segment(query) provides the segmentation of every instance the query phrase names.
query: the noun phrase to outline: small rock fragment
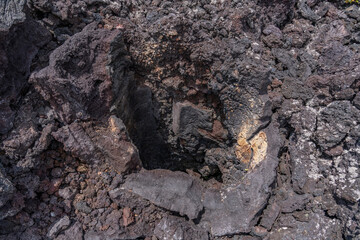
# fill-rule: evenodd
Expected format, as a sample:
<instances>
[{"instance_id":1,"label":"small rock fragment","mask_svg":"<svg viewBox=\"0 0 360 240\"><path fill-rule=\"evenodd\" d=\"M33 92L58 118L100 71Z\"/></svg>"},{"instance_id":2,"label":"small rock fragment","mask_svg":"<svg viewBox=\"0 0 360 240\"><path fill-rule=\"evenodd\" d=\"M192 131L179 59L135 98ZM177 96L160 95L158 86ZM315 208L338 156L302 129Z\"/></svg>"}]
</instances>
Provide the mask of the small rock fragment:
<instances>
[{"instance_id":1,"label":"small rock fragment","mask_svg":"<svg viewBox=\"0 0 360 240\"><path fill-rule=\"evenodd\" d=\"M92 209L88 206L86 202L82 201L78 202L75 205L75 209L76 209L81 212L88 214L91 213Z\"/></svg>"},{"instance_id":2,"label":"small rock fragment","mask_svg":"<svg viewBox=\"0 0 360 240\"><path fill-rule=\"evenodd\" d=\"M65 187L67 188L60 189L59 192L59 196L65 199L65 200L72 199L75 195L77 193L76 189L74 189L70 187Z\"/></svg>"},{"instance_id":3,"label":"small rock fragment","mask_svg":"<svg viewBox=\"0 0 360 240\"><path fill-rule=\"evenodd\" d=\"M134 215L130 208L129 207L125 207L123 210L123 215L122 213L123 219L123 225L126 227L131 224L135 221Z\"/></svg>"},{"instance_id":4,"label":"small rock fragment","mask_svg":"<svg viewBox=\"0 0 360 240\"><path fill-rule=\"evenodd\" d=\"M54 238L59 232L67 228L70 224L70 220L68 216L64 216L64 217L60 219L52 226L48 232L47 236L50 238Z\"/></svg>"},{"instance_id":5,"label":"small rock fragment","mask_svg":"<svg viewBox=\"0 0 360 240\"><path fill-rule=\"evenodd\" d=\"M272 226L279 214L281 209L279 205L276 203L272 203L274 204L269 205L265 210L262 218L260 224L261 222L261 226L265 227L268 230L270 230Z\"/></svg>"}]
</instances>

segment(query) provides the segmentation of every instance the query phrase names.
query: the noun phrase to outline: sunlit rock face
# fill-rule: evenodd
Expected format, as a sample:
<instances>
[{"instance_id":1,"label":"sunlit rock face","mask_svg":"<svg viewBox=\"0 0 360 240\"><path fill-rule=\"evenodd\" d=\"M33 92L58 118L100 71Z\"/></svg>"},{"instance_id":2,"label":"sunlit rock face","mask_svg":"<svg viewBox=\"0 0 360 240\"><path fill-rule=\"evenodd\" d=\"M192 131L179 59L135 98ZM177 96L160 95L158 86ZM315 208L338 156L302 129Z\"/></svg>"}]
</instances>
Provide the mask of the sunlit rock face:
<instances>
[{"instance_id":1,"label":"sunlit rock face","mask_svg":"<svg viewBox=\"0 0 360 240\"><path fill-rule=\"evenodd\" d=\"M359 26L360 12L357 6L335 1L229 0L181 1L172 2L152 0L130 1L107 0L83 1L8 0L0 2L0 239L205 239L356 239L359 235L359 129L360 109Z\"/></svg>"}]
</instances>

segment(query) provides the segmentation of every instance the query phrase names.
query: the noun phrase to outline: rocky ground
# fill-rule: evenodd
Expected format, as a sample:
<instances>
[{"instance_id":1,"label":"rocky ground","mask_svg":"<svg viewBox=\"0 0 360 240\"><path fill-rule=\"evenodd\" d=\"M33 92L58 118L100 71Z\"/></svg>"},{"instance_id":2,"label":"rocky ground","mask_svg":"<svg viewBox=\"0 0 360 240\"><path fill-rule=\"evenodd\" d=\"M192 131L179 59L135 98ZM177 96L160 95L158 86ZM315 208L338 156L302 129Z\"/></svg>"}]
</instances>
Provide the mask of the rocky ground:
<instances>
[{"instance_id":1,"label":"rocky ground","mask_svg":"<svg viewBox=\"0 0 360 240\"><path fill-rule=\"evenodd\" d=\"M0 239L52 239L61 240L144 239L148 240L173 239L227 239L246 240L269 239L360 239L360 54L360 7L343 1L305 0L198 0L192 1L128 0L2 0L0 7Z\"/></svg>"}]
</instances>

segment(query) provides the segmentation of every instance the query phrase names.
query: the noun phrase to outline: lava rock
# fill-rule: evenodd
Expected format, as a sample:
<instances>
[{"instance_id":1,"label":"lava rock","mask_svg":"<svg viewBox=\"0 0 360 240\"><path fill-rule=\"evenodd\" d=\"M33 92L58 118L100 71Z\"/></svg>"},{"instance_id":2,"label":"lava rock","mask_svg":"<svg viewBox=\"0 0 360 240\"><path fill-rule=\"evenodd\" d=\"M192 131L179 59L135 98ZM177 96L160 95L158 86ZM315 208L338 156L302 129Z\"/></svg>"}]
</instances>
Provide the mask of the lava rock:
<instances>
[{"instance_id":1,"label":"lava rock","mask_svg":"<svg viewBox=\"0 0 360 240\"><path fill-rule=\"evenodd\" d=\"M301 239L312 239L316 238L321 239L341 239L341 235L337 231L339 228L339 220L335 219L330 219L320 214L314 213L309 217L310 221L308 222L302 222L296 221L293 217L291 218L284 219L284 225L281 225L269 234L269 239L280 239L284 238Z\"/></svg>"},{"instance_id":2,"label":"lava rock","mask_svg":"<svg viewBox=\"0 0 360 240\"><path fill-rule=\"evenodd\" d=\"M109 71L109 58L117 59L123 52L116 47L122 48L121 44L112 43L115 41L121 41L118 30L110 31L103 28L98 29L97 24L90 24L79 33L74 35L52 53L49 60L49 66L32 74L28 82L35 84L34 85L37 90L51 105L58 113L62 121L66 123L70 123L77 119L101 118L106 117L115 98L114 94L118 93L121 83L114 82L122 79L114 79L115 73ZM116 70L123 71L124 67Z\"/></svg>"},{"instance_id":3,"label":"lava rock","mask_svg":"<svg viewBox=\"0 0 360 240\"><path fill-rule=\"evenodd\" d=\"M281 211L285 213L289 213L293 212L297 210L302 210L305 206L306 203L310 200L310 196L306 194L302 195L300 195L290 191L287 191L287 195L285 200L279 202L279 204L277 204L281 206Z\"/></svg>"},{"instance_id":4,"label":"lava rock","mask_svg":"<svg viewBox=\"0 0 360 240\"><path fill-rule=\"evenodd\" d=\"M68 216L64 216L55 223L49 230L47 235L49 238L53 238L57 236L58 233L67 228L70 224L70 220Z\"/></svg>"},{"instance_id":5,"label":"lava rock","mask_svg":"<svg viewBox=\"0 0 360 240\"><path fill-rule=\"evenodd\" d=\"M82 201L75 203L75 209L76 209L81 212L88 214L91 213L92 209L88 206L86 202Z\"/></svg>"},{"instance_id":6,"label":"lava rock","mask_svg":"<svg viewBox=\"0 0 360 240\"><path fill-rule=\"evenodd\" d=\"M173 124L172 128L174 133L179 137L180 141L186 142L186 148L190 150L194 151L199 144L200 130L206 130L211 131L212 129L211 112L206 110L200 109L194 106L188 102L180 103L174 103L173 110ZM196 139L194 142L194 138Z\"/></svg>"},{"instance_id":7,"label":"lava rock","mask_svg":"<svg viewBox=\"0 0 360 240\"><path fill-rule=\"evenodd\" d=\"M66 230L65 230L64 234L59 235L57 238L54 239L58 240L64 240L68 239L81 240L83 239L83 230L81 224L82 223L76 222L70 227Z\"/></svg>"},{"instance_id":8,"label":"lava rock","mask_svg":"<svg viewBox=\"0 0 360 240\"><path fill-rule=\"evenodd\" d=\"M360 234L359 195L359 141L360 135L359 112L360 62L359 53L359 8L334 1L307 0L163 1L158 0L130 1L89 0L69 1L28 0L5 0L0 3L0 157L4 174L0 178L0 212L0 239L43 239L50 228L58 239L221 239L356 239ZM65 214L74 219L75 225L57 220ZM143 164L145 169L136 174Z\"/></svg>"},{"instance_id":9,"label":"lava rock","mask_svg":"<svg viewBox=\"0 0 360 240\"><path fill-rule=\"evenodd\" d=\"M270 230L273 224L277 218L280 212L281 208L277 203L274 203L270 205L264 210L264 213L261 219L261 226L265 227L268 231Z\"/></svg>"},{"instance_id":10,"label":"lava rock","mask_svg":"<svg viewBox=\"0 0 360 240\"><path fill-rule=\"evenodd\" d=\"M30 68L32 61L38 52L45 44L49 42L51 37L49 32L45 28L35 21L30 19L24 22L24 13L22 12L25 1L9 0L11 1L2 1L0 4L0 42L1 40L0 49L0 95L1 99L0 106L1 113L0 120L0 134L6 134L13 126L13 122L15 118L15 113L12 104L18 101L23 91L28 86L27 79L30 74ZM14 27L11 27L13 23Z\"/></svg>"},{"instance_id":11,"label":"lava rock","mask_svg":"<svg viewBox=\"0 0 360 240\"><path fill-rule=\"evenodd\" d=\"M360 91L359 94L358 92L353 100L353 105L359 109L360 111Z\"/></svg>"},{"instance_id":12,"label":"lava rock","mask_svg":"<svg viewBox=\"0 0 360 240\"><path fill-rule=\"evenodd\" d=\"M319 145L324 149L332 147L340 143L341 140L348 134L350 130L354 125L353 119L357 119L360 117L360 113L358 109L351 105L350 101L335 101L322 110L320 115L318 119L320 121L317 127L316 136L316 140Z\"/></svg>"},{"instance_id":13,"label":"lava rock","mask_svg":"<svg viewBox=\"0 0 360 240\"><path fill-rule=\"evenodd\" d=\"M24 0L16 1L18 0L11 0L7 1L2 1L0 4L0 31L3 31L8 29L14 24L22 22L26 19L25 13L23 11L24 6L26 1Z\"/></svg>"},{"instance_id":14,"label":"lava rock","mask_svg":"<svg viewBox=\"0 0 360 240\"><path fill-rule=\"evenodd\" d=\"M185 215L192 219L196 219L203 208L203 205L201 201L202 197L202 186L197 180L182 172L173 172L166 170L154 170L152 171L144 171L138 174L130 175L124 185L125 188L149 200L155 204L173 211L179 212L181 215Z\"/></svg>"},{"instance_id":15,"label":"lava rock","mask_svg":"<svg viewBox=\"0 0 360 240\"><path fill-rule=\"evenodd\" d=\"M282 91L285 98L300 99L304 101L311 99L313 96L313 94L312 89L309 88L305 86L304 85L303 83L297 80L290 78L286 78L283 83L282 87ZM293 90L296 89L296 91Z\"/></svg>"},{"instance_id":16,"label":"lava rock","mask_svg":"<svg viewBox=\"0 0 360 240\"><path fill-rule=\"evenodd\" d=\"M9 179L8 179L0 172L0 208L6 204L8 200L10 200L13 196L14 191L15 193L15 188L14 186Z\"/></svg>"},{"instance_id":17,"label":"lava rock","mask_svg":"<svg viewBox=\"0 0 360 240\"><path fill-rule=\"evenodd\" d=\"M319 16L310 8L305 0L301 0L298 2L298 6L300 10L300 12L304 18L308 19L314 22L318 21L321 17Z\"/></svg>"},{"instance_id":18,"label":"lava rock","mask_svg":"<svg viewBox=\"0 0 360 240\"><path fill-rule=\"evenodd\" d=\"M76 195L77 191L77 190L70 187L66 187L66 188L61 189L60 188L58 192L60 197L64 198L65 200L69 200L70 198L70 200Z\"/></svg>"},{"instance_id":19,"label":"lava rock","mask_svg":"<svg viewBox=\"0 0 360 240\"><path fill-rule=\"evenodd\" d=\"M170 217L163 218L156 226L154 232L155 236L159 239L189 239L193 238L201 240L205 240L209 239L208 234L202 229L198 227L194 226L191 225L191 224L180 219L172 216L168 216Z\"/></svg>"},{"instance_id":20,"label":"lava rock","mask_svg":"<svg viewBox=\"0 0 360 240\"><path fill-rule=\"evenodd\" d=\"M58 141L63 143L66 150L70 152L75 156L86 162L93 162L106 161L112 164L117 171L122 173L131 171L137 169L141 164L138 154L137 148L131 143L123 123L120 119L112 115L108 120L108 125L96 122L79 123L75 122L60 129L56 132L53 133L54 138Z\"/></svg>"},{"instance_id":21,"label":"lava rock","mask_svg":"<svg viewBox=\"0 0 360 240\"><path fill-rule=\"evenodd\" d=\"M204 207L205 211L201 219L201 224L209 225L209 229L214 236L221 236L242 233L249 233L257 221L257 213L265 206L269 193L269 188L275 177L275 169L277 165L277 154L280 144L276 129L272 125L264 131L269 136L268 143L270 146L266 156L257 164L259 165L242 180L248 184L239 183L236 185L226 185L219 189L208 187L203 183L184 173L161 170L144 171L140 173L131 175L126 181L124 185L125 188L149 200L155 204L167 209L178 212L182 215L186 215L191 219L196 219Z\"/></svg>"}]
</instances>

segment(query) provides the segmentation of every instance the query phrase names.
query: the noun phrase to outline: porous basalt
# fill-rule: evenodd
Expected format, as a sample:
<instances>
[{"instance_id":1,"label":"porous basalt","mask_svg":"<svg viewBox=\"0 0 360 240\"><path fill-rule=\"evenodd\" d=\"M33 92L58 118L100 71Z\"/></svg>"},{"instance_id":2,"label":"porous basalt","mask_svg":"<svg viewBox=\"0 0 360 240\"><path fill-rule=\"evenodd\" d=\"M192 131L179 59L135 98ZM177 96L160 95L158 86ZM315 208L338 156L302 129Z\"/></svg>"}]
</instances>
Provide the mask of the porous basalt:
<instances>
[{"instance_id":1,"label":"porous basalt","mask_svg":"<svg viewBox=\"0 0 360 240\"><path fill-rule=\"evenodd\" d=\"M359 27L360 11L356 5L349 5L341 1L295 0L250 1L232 0L161 1L157 0L124 1L116 0L47 1L43 0L4 0L0 5L0 239L214 239L356 239L360 236L359 187L360 92Z\"/></svg>"}]
</instances>

